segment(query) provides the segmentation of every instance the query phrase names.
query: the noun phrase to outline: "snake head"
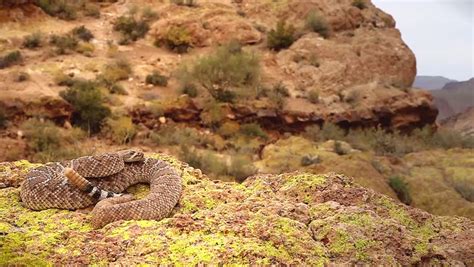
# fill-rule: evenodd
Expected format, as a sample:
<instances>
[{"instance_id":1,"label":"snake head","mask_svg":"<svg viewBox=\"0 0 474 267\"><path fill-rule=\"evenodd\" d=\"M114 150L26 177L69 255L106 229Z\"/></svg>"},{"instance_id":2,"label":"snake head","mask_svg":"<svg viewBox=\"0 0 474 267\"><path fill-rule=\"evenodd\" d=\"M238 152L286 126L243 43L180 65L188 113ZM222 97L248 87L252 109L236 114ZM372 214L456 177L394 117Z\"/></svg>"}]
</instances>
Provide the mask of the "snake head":
<instances>
[{"instance_id":1,"label":"snake head","mask_svg":"<svg viewBox=\"0 0 474 267\"><path fill-rule=\"evenodd\" d=\"M126 149L128 150L123 150L116 152L123 158L124 162L136 162L143 161L145 157L143 151L142 151L139 149Z\"/></svg>"}]
</instances>

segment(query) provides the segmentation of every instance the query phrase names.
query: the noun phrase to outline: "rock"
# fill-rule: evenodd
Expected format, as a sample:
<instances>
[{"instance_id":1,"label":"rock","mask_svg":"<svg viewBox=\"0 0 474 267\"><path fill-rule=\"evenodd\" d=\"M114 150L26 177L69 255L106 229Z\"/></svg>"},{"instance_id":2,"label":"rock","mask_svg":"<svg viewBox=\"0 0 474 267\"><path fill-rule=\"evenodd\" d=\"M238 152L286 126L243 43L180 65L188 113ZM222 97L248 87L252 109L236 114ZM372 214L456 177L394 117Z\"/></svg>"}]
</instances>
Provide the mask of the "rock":
<instances>
[{"instance_id":1,"label":"rock","mask_svg":"<svg viewBox=\"0 0 474 267\"><path fill-rule=\"evenodd\" d=\"M169 5L161 11L161 19L152 26L151 35L157 39L164 39L168 30L174 26L184 27L188 31L191 38L191 45L195 47L203 47L227 43L232 40L236 40L242 44L254 44L259 43L262 39L262 34L252 26L248 19L241 17L236 13L235 9L228 5L202 2L197 7L190 9L185 7L174 5Z\"/></svg>"},{"instance_id":2,"label":"rock","mask_svg":"<svg viewBox=\"0 0 474 267\"><path fill-rule=\"evenodd\" d=\"M30 211L20 204L17 188L0 189L0 230L3 234L0 263L4 265L28 262L36 264L111 264L132 265L145 262L152 265L165 264L209 264L218 262L222 264L270 264L295 265L352 264L399 265L422 264L473 265L472 250L474 246L474 222L462 217L440 217L396 203L384 196L356 185L349 178L334 174L317 175L304 173L295 173L276 175L259 175L251 177L242 184L212 181L205 177L197 177L198 172L172 158L161 155L153 155L168 161L179 170L183 177L184 192L171 217L158 221L147 220L114 222L98 230L93 230L89 222L90 217L82 212L60 210ZM31 166L24 164L19 168L11 171L10 175L26 172ZM146 187L140 186L129 191L142 196L147 192ZM36 242L27 242L34 237Z\"/></svg>"}]
</instances>

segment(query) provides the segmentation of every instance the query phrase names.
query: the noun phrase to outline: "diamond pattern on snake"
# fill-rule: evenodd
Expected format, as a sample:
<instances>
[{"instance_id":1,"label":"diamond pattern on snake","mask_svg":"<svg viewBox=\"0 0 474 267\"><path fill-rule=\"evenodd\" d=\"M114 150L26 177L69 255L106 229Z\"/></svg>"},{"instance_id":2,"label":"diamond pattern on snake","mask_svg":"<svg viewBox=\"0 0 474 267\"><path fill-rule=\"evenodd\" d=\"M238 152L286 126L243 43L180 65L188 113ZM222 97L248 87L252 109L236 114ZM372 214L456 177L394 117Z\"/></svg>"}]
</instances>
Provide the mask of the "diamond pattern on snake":
<instances>
[{"instance_id":1,"label":"diamond pattern on snake","mask_svg":"<svg viewBox=\"0 0 474 267\"><path fill-rule=\"evenodd\" d=\"M91 213L91 223L96 228L100 228L109 223L119 220L136 220L140 219L159 220L167 216L178 202L182 191L182 179L175 169L166 162L158 159L148 158L138 149L131 149L91 156L81 157L73 160L46 164L30 171L21 187L20 194L22 201L26 207L35 210L40 210L52 208L75 210L96 204ZM136 183L150 183L150 192L145 198L136 200L130 195L120 194L125 190Z\"/></svg>"}]
</instances>

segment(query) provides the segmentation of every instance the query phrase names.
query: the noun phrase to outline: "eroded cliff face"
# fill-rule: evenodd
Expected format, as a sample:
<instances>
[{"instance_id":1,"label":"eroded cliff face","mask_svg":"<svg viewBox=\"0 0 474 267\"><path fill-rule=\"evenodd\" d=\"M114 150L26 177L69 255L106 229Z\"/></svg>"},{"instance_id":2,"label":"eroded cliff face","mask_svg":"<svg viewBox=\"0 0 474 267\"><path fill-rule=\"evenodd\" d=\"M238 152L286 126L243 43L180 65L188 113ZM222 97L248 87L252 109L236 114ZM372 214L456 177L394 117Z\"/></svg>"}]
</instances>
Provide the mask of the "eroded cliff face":
<instances>
[{"instance_id":1,"label":"eroded cliff face","mask_svg":"<svg viewBox=\"0 0 474 267\"><path fill-rule=\"evenodd\" d=\"M68 211L52 209L41 211L31 211L21 205L18 188L11 187L0 190L0 230L1 234L0 265L25 264L37 265L42 264L191 264L305 264L321 266L328 263L341 264L374 264L391 265L426 264L473 265L474 226L472 221L459 217L440 217L396 203L387 197L354 184L350 178L334 174L321 174L295 173L276 175L260 175L248 178L243 184L211 181L199 171L165 155L151 154L172 164L182 176L184 189L181 199L170 217L160 221L147 220L114 222L98 230L93 230L89 222L88 211ZM36 166L25 161L0 164L0 178L21 181L28 170ZM147 194L146 186L133 187L129 192L140 198Z\"/></svg>"},{"instance_id":2,"label":"eroded cliff face","mask_svg":"<svg viewBox=\"0 0 474 267\"><path fill-rule=\"evenodd\" d=\"M134 121L144 121L143 113L135 107L147 105L151 98L165 101L177 99L180 94L180 84L174 73L182 63L191 62L200 56L212 52L212 47L235 40L260 56L262 68L261 87L271 87L280 82L288 89L289 93L282 108L264 101L253 100L233 104L228 110L230 118L237 120L258 120L263 124L297 130L308 124L334 122L344 127L377 126L407 130L434 123L437 113L430 95L422 91L410 88L416 73L416 61L413 54L403 41L392 17L378 9L368 0L364 9L355 8L352 0L298 1L294 0L264 1L244 1L200 1L196 7L181 6L165 3L138 2L150 7L158 13L159 19L153 24L145 39L129 45L119 47L119 54L129 59L134 67L134 74L132 78L121 83L128 89L129 95L118 97L118 108L127 110L136 116ZM98 64L108 62L106 40L115 38L112 22L126 11L131 2L120 2L104 6L105 15L98 19L79 19L74 22L59 22L55 19L47 18L38 21L35 30L44 26L47 32L63 33L75 26L84 24L91 29L96 37L96 49L90 58L74 54L57 57L40 56L40 51L22 51L25 56L24 65L12 69L26 69L33 79L24 87L37 86L38 95L47 94L47 98L40 97L32 99L10 83L0 83L0 89L8 93L1 95L0 102L11 116L30 116L11 106L12 101L42 113L44 109L52 109L46 113L47 117L55 119L66 119L71 112L57 94L62 88L54 84L51 66L56 62L64 72L73 72L79 77L93 77L100 69ZM173 26L185 27L189 33L192 47L190 53L179 55L153 46L154 40L162 38ZM278 20L284 20L296 28L297 39L292 46L279 52L271 51L266 47L267 32L275 27ZM192 104L181 110L175 107L165 112L172 117L178 117L198 123L202 109L200 103L211 96L204 94L199 98L191 100ZM22 44L18 37L31 33L31 29L20 27L12 31L9 25L0 27L0 32L5 32L1 51L11 49ZM327 39L318 34L305 29L305 18L311 12L315 12L325 19L331 30ZM145 77L152 68L172 77L166 90L154 92L144 84ZM0 70L0 77L8 80L11 70ZM318 91L318 101L308 100L311 91ZM147 116L149 126L157 123L158 117Z\"/></svg>"}]
</instances>

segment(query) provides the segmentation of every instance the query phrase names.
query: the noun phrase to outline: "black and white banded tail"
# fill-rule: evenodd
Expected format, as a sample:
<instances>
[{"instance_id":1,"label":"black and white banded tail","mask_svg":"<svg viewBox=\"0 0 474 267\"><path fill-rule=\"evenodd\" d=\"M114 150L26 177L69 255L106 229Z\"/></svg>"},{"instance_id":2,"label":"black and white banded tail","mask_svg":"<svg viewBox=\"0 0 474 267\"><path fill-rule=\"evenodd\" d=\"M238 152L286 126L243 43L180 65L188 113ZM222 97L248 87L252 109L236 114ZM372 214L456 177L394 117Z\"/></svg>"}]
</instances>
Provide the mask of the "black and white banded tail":
<instances>
[{"instance_id":1,"label":"black and white banded tail","mask_svg":"<svg viewBox=\"0 0 474 267\"><path fill-rule=\"evenodd\" d=\"M102 200L106 198L108 198L122 196L122 194L118 194L113 192L104 190L96 186L95 186L82 176L73 169L71 168L65 168L64 171L65 176L66 176L71 183L82 191L86 193L93 198L97 200Z\"/></svg>"}]
</instances>

